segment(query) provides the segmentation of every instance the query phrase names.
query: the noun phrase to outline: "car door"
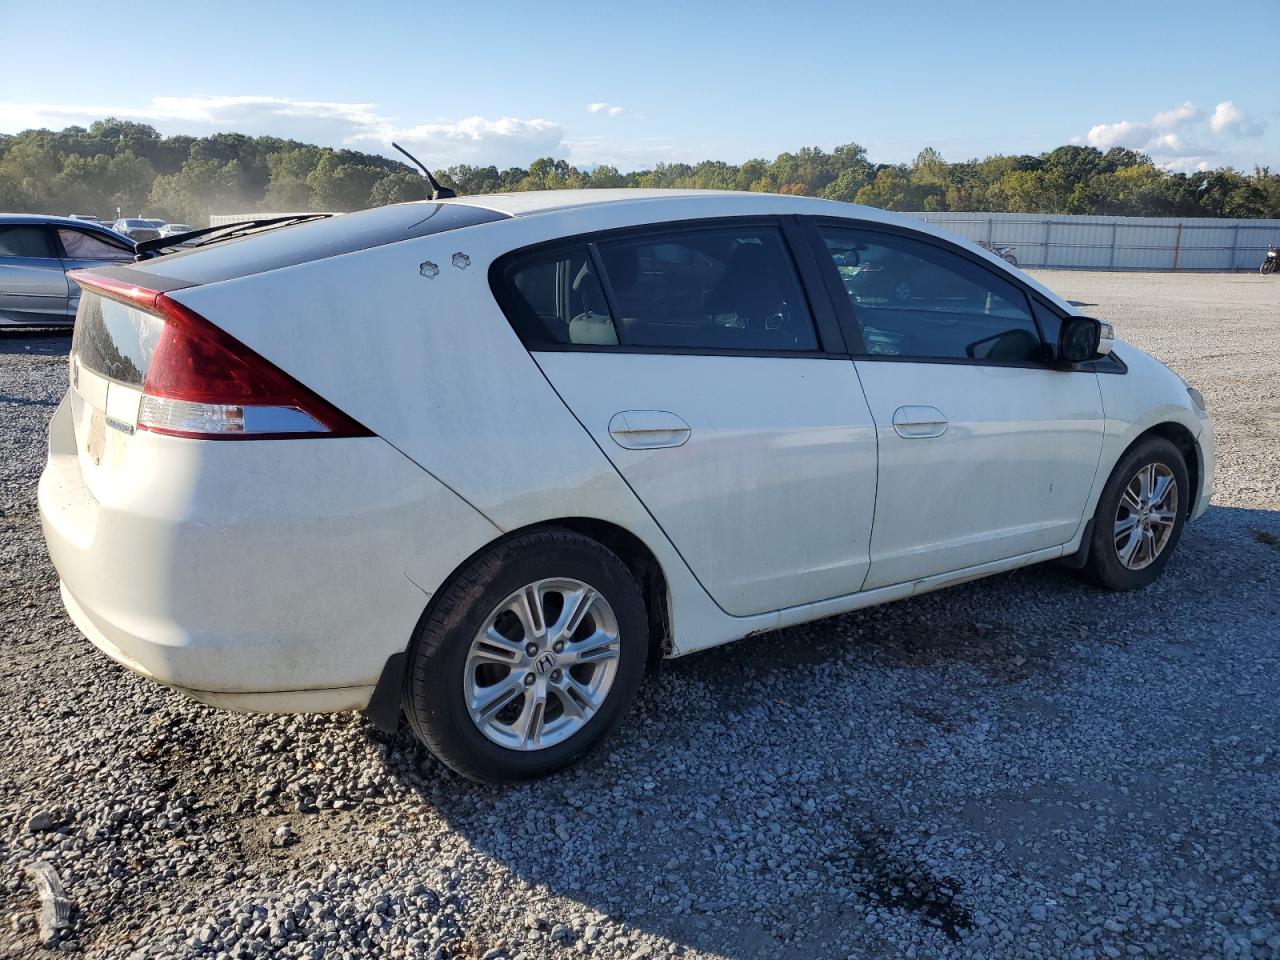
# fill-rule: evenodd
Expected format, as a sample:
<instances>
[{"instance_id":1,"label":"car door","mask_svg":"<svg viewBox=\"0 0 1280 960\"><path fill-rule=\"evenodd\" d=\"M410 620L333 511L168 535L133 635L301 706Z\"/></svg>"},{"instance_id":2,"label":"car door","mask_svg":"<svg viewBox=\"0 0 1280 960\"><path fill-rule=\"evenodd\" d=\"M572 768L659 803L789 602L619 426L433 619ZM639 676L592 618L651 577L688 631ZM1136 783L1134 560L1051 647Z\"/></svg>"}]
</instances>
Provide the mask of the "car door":
<instances>
[{"instance_id":1,"label":"car door","mask_svg":"<svg viewBox=\"0 0 1280 960\"><path fill-rule=\"evenodd\" d=\"M0 224L0 324L21 324L62 323L67 321L68 282L57 254L52 232L43 224Z\"/></svg>"},{"instance_id":2,"label":"car door","mask_svg":"<svg viewBox=\"0 0 1280 960\"><path fill-rule=\"evenodd\" d=\"M846 339L858 342L855 362L879 435L879 483L866 588L870 589L959 570L1066 544L1080 527L1100 455L1104 408L1093 371L1055 369L1024 289L974 254L914 231L821 221L811 225L813 243L846 324Z\"/></svg>"},{"instance_id":3,"label":"car door","mask_svg":"<svg viewBox=\"0 0 1280 960\"><path fill-rule=\"evenodd\" d=\"M744 616L857 592L866 573L875 491L876 431L819 276L805 264L822 296L809 298L781 226L775 220L736 220L611 232L512 255L495 266L495 290L549 382L641 500L715 601L731 615Z\"/></svg>"},{"instance_id":4,"label":"car door","mask_svg":"<svg viewBox=\"0 0 1280 960\"><path fill-rule=\"evenodd\" d=\"M55 231L59 242L62 265L64 272L116 262L132 262L134 254L132 249L97 231L75 227L58 227ZM69 280L66 312L69 319L74 319L79 301L79 286Z\"/></svg>"}]
</instances>

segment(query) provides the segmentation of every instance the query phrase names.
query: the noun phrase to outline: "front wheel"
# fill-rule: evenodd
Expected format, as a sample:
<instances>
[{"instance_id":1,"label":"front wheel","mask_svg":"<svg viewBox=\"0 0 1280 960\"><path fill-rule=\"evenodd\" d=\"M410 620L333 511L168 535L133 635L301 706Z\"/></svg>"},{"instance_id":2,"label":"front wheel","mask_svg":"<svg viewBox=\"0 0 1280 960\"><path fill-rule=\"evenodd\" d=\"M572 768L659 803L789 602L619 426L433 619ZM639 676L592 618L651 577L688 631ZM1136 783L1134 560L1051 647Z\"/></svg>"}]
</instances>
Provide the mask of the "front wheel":
<instances>
[{"instance_id":1,"label":"front wheel","mask_svg":"<svg viewBox=\"0 0 1280 960\"><path fill-rule=\"evenodd\" d=\"M1272 273L1276 268L1276 262L1269 259L1261 263L1259 270L1261 275L1266 275Z\"/></svg>"},{"instance_id":2,"label":"front wheel","mask_svg":"<svg viewBox=\"0 0 1280 960\"><path fill-rule=\"evenodd\" d=\"M1190 510L1192 496L1186 464L1181 453L1174 444L1160 437L1149 437L1133 447L1118 463L1104 489L1095 512L1089 558L1082 572L1095 583L1113 590L1131 590L1147 586L1160 576L1170 559Z\"/></svg>"},{"instance_id":3,"label":"front wheel","mask_svg":"<svg viewBox=\"0 0 1280 960\"><path fill-rule=\"evenodd\" d=\"M407 717L414 732L442 762L465 776L490 783L511 783L540 777L570 764L600 743L619 724L642 679L648 650L648 621L640 586L623 561L598 542L566 530L546 529L512 537L469 563L445 589L416 631L410 648L404 695Z\"/></svg>"}]
</instances>

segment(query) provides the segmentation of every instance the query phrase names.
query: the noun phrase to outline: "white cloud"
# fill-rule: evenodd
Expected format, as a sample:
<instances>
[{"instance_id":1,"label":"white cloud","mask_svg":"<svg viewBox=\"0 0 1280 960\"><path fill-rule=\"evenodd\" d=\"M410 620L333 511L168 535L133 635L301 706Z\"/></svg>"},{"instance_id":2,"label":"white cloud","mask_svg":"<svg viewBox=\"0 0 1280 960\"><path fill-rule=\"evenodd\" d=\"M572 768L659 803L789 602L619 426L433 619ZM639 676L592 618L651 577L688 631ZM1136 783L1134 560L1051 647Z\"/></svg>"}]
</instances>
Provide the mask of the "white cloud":
<instances>
[{"instance_id":1,"label":"white cloud","mask_svg":"<svg viewBox=\"0 0 1280 960\"><path fill-rule=\"evenodd\" d=\"M1231 100L1219 103L1209 121L1211 129L1217 134L1228 134L1243 137L1255 137L1261 135L1265 127L1264 123L1248 114Z\"/></svg>"},{"instance_id":2,"label":"white cloud","mask_svg":"<svg viewBox=\"0 0 1280 960\"><path fill-rule=\"evenodd\" d=\"M594 114L604 113L610 116L618 116L626 112L622 106L610 104L606 102L594 102L587 105L587 111Z\"/></svg>"},{"instance_id":3,"label":"white cloud","mask_svg":"<svg viewBox=\"0 0 1280 960\"><path fill-rule=\"evenodd\" d=\"M457 120L438 120L406 128L387 123L349 137L346 144L372 150L382 149L393 140L403 143L430 165L449 165L462 162L501 166L526 165L535 157L564 155L564 130L560 124L542 118L525 119L506 117L494 119L473 116Z\"/></svg>"},{"instance_id":4,"label":"white cloud","mask_svg":"<svg viewBox=\"0 0 1280 960\"><path fill-rule=\"evenodd\" d=\"M1150 124L1132 122L1127 120L1114 123L1094 125L1087 133L1086 140L1089 145L1105 150L1118 146L1132 146L1136 144L1144 144L1151 138L1152 128Z\"/></svg>"},{"instance_id":5,"label":"white cloud","mask_svg":"<svg viewBox=\"0 0 1280 960\"><path fill-rule=\"evenodd\" d=\"M1180 105L1170 110L1157 113L1152 121L1152 126L1161 130L1172 129L1203 118L1204 113L1190 101L1186 101Z\"/></svg>"},{"instance_id":6,"label":"white cloud","mask_svg":"<svg viewBox=\"0 0 1280 960\"><path fill-rule=\"evenodd\" d=\"M1206 169L1211 165L1205 158L1221 154L1233 139L1261 135L1265 125L1229 101L1219 103L1211 117L1191 102L1187 101L1168 110L1156 113L1149 121L1122 120L1093 126L1084 137L1073 137L1072 143L1085 143L1103 150L1115 147L1126 147L1148 153L1156 164L1167 169L1180 170Z\"/></svg>"},{"instance_id":7,"label":"white cloud","mask_svg":"<svg viewBox=\"0 0 1280 960\"><path fill-rule=\"evenodd\" d=\"M272 135L325 145L388 153L391 140L402 141L430 165L476 162L501 166L524 165L539 156L566 154L562 125L543 118L500 117L493 119L476 116L405 124L378 111L377 104L311 101L261 96L192 96L188 97L155 97L143 105L110 104L60 105L0 102L0 130L15 132L26 128L83 125L111 116L151 124L165 134L182 133L196 135L233 131L251 135Z\"/></svg>"}]
</instances>

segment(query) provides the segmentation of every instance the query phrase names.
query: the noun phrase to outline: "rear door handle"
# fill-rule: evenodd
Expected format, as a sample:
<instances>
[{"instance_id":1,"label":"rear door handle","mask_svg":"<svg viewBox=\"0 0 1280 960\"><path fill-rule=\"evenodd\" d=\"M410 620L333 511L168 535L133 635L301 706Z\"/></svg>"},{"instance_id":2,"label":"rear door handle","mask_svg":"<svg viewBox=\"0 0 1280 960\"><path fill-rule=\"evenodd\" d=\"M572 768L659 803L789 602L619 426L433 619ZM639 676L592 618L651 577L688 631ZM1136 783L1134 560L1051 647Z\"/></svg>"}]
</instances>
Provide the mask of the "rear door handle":
<instances>
[{"instance_id":1,"label":"rear door handle","mask_svg":"<svg viewBox=\"0 0 1280 960\"><path fill-rule=\"evenodd\" d=\"M653 410L629 410L616 413L611 419L609 425L610 436L619 446L629 449L646 449L682 446L691 436L691 428L682 418L670 412Z\"/></svg>"},{"instance_id":2,"label":"rear door handle","mask_svg":"<svg viewBox=\"0 0 1280 960\"><path fill-rule=\"evenodd\" d=\"M947 419L941 411L931 406L902 406L895 410L892 421L895 429L899 436L907 439L939 437L945 433L949 424Z\"/></svg>"}]
</instances>

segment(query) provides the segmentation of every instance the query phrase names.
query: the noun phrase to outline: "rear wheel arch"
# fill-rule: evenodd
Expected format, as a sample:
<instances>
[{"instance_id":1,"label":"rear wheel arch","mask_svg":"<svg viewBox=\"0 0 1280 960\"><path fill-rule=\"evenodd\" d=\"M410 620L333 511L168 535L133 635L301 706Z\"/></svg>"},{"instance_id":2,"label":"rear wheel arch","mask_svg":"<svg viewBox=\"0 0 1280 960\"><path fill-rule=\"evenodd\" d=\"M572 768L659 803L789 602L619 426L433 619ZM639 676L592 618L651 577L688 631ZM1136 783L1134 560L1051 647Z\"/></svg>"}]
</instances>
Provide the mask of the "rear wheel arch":
<instances>
[{"instance_id":1,"label":"rear wheel arch","mask_svg":"<svg viewBox=\"0 0 1280 960\"><path fill-rule=\"evenodd\" d=\"M668 584L660 564L646 543L632 532L612 522L586 517L569 517L544 522L512 532L518 534L541 528L559 528L571 530L595 540L615 553L631 571L641 585L649 624L649 670L657 670L663 658L671 652L671 628Z\"/></svg>"},{"instance_id":2,"label":"rear wheel arch","mask_svg":"<svg viewBox=\"0 0 1280 960\"><path fill-rule=\"evenodd\" d=\"M669 593L666 576L650 548L635 534L612 522L586 517L564 517L540 522L508 531L488 542L461 561L430 596L411 634L404 639L404 648L388 658L365 712L380 730L390 733L398 728L407 678L406 665L409 647L422 624L430 620L438 603L458 577L479 558L507 541L541 530L567 530L590 538L613 552L633 574L641 587L649 629L648 668L655 673L672 648Z\"/></svg>"}]
</instances>

